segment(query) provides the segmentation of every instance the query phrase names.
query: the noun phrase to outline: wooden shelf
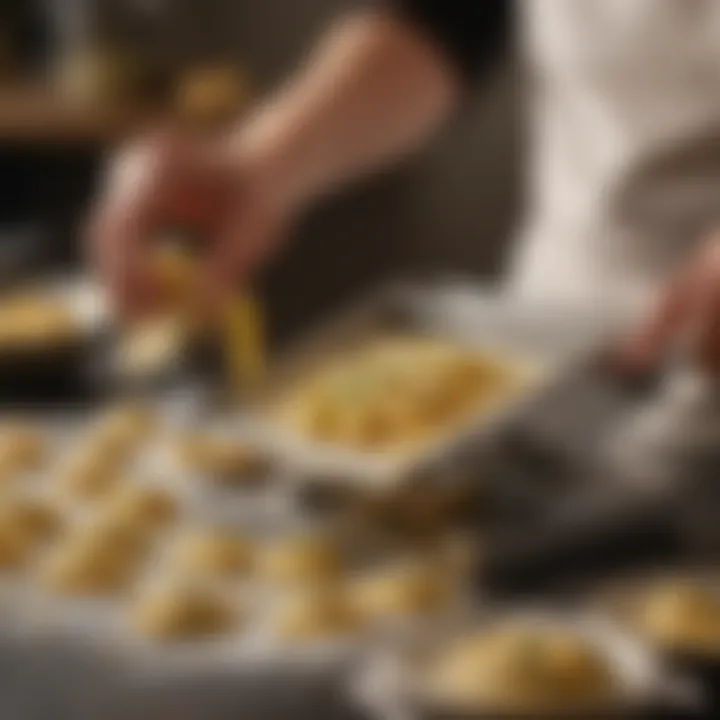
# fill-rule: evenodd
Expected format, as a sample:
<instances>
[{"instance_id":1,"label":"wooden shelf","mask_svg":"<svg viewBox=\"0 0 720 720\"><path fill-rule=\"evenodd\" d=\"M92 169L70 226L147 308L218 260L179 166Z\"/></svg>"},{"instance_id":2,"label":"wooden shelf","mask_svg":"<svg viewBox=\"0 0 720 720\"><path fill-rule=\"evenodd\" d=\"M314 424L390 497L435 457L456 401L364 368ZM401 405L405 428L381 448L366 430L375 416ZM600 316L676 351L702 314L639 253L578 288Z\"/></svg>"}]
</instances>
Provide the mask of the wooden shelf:
<instances>
[{"instance_id":1,"label":"wooden shelf","mask_svg":"<svg viewBox=\"0 0 720 720\"><path fill-rule=\"evenodd\" d=\"M94 104L74 102L45 84L28 82L0 85L0 143L18 142L45 143L83 143L98 144L120 140L162 119L163 114L159 109L139 104L100 102Z\"/></svg>"}]
</instances>

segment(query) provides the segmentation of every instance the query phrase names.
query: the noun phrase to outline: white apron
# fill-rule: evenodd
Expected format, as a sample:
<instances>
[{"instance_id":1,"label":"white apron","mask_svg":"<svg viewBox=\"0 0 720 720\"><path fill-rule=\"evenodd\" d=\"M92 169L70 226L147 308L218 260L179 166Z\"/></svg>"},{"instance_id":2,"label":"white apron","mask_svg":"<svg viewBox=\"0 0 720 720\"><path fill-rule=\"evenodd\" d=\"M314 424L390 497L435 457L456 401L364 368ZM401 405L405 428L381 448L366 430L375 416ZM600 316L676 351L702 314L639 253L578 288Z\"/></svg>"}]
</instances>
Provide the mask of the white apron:
<instances>
[{"instance_id":1,"label":"white apron","mask_svg":"<svg viewBox=\"0 0 720 720\"><path fill-rule=\"evenodd\" d=\"M511 280L512 290L524 299L553 304L627 309L644 307L665 277L688 255L702 233L720 220L720 0L521 0L524 33L531 72L531 177L528 209Z\"/></svg>"}]
</instances>

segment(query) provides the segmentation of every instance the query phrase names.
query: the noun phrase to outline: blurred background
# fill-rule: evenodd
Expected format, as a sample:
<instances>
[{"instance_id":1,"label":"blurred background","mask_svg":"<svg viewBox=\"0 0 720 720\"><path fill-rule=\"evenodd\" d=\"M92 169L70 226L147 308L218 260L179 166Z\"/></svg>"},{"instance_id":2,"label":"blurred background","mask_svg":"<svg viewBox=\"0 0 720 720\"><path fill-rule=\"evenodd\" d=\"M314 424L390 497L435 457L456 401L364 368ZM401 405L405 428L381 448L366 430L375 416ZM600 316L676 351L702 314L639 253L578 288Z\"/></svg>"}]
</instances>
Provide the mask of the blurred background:
<instances>
[{"instance_id":1,"label":"blurred background","mask_svg":"<svg viewBox=\"0 0 720 720\"><path fill-rule=\"evenodd\" d=\"M52 592L97 596L83 569L125 544L134 548L136 535L154 561L142 508L121 538L103 504L85 504L96 493L131 487L131 504L190 523L219 523L248 533L244 556L251 571L273 541L288 534L288 567L318 564L320 581L392 559L421 561L400 572L400 609L380 574L379 596L393 620L442 608L464 633L477 595L502 603L504 593L541 608L539 588L576 637L572 603L645 638L638 646L672 661L672 676L702 680L710 717L720 717L720 585L718 581L717 380L674 373L674 366L641 376L622 372L605 349L614 315L600 302L589 315L493 303L483 289L503 273L522 202L524 71L511 46L436 143L403 165L323 200L293 231L300 235L264 272L253 291L231 303L226 338L202 337L186 316L187 265L180 265L177 309L167 326L131 328L126 362L124 326L105 328L78 297L61 307L59 288L0 306L0 389L16 414L0 432L0 482L34 476L67 521L71 569ZM0 294L29 280L56 276L82 287L82 229L108 157L119 145L154 126L188 125L201 131L229 126L299 64L325 26L354 0L0 0ZM53 654L39 665L22 644L6 655L3 632L16 616L0 614L0 718L237 718L238 665L225 676L215 666L178 684L148 682L141 665L128 664L141 694L77 643L75 657L50 633ZM250 407L248 430L234 423L260 388L285 378L264 372L264 314L273 348L384 280L427 276L479 280L385 296L334 339L361 348L338 385L299 381L312 391L289 398L299 426L286 428L265 403ZM591 648L523 631L477 655L481 664L500 647L499 677L508 672L511 694L528 667L531 687L591 691L587 702L613 697L625 708L625 676L602 668L620 657L592 638ZM256 718L333 717L329 703L345 704L345 667L332 661L327 686L291 668L282 684L270 663L247 681L241 705ZM585 580L680 558L680 567L713 564L693 579L672 570L669 584L641 590L631 617L600 588L588 606ZM0 572L20 569L30 546L10 492L0 500ZM375 355L373 337L407 333L452 338L448 347L401 342ZM234 633L233 617L207 611L201 601L199 634ZM643 701L673 710L675 698L664 697L665 662ZM146 558L121 548L120 575L142 575ZM306 523L333 531L305 547L289 536ZM413 462L394 464L379 452L411 440ZM151 402L95 416L103 402L147 396ZM75 533L88 518L109 532L105 543ZM317 613L328 607L332 637L336 596L320 594ZM141 695L150 689L171 704L163 715ZM195 632L192 619L185 628L182 612L167 636ZM213 379L195 396L195 364ZM147 701L149 714L121 714L119 695L126 709ZM211 713L199 688L226 707ZM358 483L365 473L399 484ZM300 450L282 443L299 428ZM618 577L620 590L635 584L629 573ZM481 340L490 354L465 354ZM167 607L183 607L170 587ZM38 427L12 424L24 417L36 419ZM153 382L168 380L178 399ZM423 444L438 431L439 449ZM298 714L304 703L323 710ZM28 714L28 701L46 705Z\"/></svg>"},{"instance_id":2,"label":"blurred background","mask_svg":"<svg viewBox=\"0 0 720 720\"><path fill-rule=\"evenodd\" d=\"M0 9L0 252L1 282L9 283L27 274L79 263L79 230L105 157L112 146L171 113L233 117L247 103L268 90L296 65L322 27L350 0L212 0L3 0ZM302 236L269 270L262 284L274 332L281 337L316 319L328 307L389 276L421 274L428 270L491 278L502 266L519 200L519 169L522 152L519 102L522 91L517 60L508 56L478 91L464 113L431 149L395 172L356 187L316 208L299 229Z\"/></svg>"}]
</instances>

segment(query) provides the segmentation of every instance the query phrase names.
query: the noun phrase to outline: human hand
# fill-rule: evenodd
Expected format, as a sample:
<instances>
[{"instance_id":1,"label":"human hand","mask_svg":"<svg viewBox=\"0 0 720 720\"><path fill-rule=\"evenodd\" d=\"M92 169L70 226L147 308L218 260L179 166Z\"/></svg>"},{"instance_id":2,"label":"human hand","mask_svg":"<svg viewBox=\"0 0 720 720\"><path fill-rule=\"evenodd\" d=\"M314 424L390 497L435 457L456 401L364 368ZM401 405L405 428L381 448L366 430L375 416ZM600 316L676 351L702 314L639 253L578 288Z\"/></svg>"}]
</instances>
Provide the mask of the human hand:
<instances>
[{"instance_id":1,"label":"human hand","mask_svg":"<svg viewBox=\"0 0 720 720\"><path fill-rule=\"evenodd\" d=\"M105 184L91 217L89 239L92 261L121 313L131 316L147 312L162 302L162 288L153 260L153 244L166 232L178 229L199 233L204 244L197 291L198 304L205 310L213 310L271 253L281 236L289 214L262 162L246 158L227 142L201 140L177 134L165 134L146 138L120 151L110 164Z\"/></svg>"},{"instance_id":2,"label":"human hand","mask_svg":"<svg viewBox=\"0 0 720 720\"><path fill-rule=\"evenodd\" d=\"M702 370L713 375L720 375L720 234L714 234L680 271L660 297L660 301L648 320L633 334L625 348L624 357L630 367L640 370L648 369L659 362L667 351L676 343L680 343L689 360Z\"/></svg>"}]
</instances>

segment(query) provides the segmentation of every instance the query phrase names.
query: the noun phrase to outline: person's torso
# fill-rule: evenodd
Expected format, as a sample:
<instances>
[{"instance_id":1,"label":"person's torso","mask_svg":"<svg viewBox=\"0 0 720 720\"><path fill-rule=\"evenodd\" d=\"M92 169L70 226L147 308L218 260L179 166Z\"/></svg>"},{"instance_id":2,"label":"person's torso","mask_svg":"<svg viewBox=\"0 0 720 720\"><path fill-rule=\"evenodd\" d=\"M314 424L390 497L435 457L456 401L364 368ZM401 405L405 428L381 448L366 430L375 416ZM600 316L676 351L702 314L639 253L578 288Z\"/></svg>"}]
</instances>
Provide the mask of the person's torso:
<instances>
[{"instance_id":1,"label":"person's torso","mask_svg":"<svg viewBox=\"0 0 720 720\"><path fill-rule=\"evenodd\" d=\"M698 236L720 219L720 3L715 0L523 0L524 33L532 78L532 156L528 222L515 276L517 290L532 296L601 303L652 290L686 256Z\"/></svg>"}]
</instances>

